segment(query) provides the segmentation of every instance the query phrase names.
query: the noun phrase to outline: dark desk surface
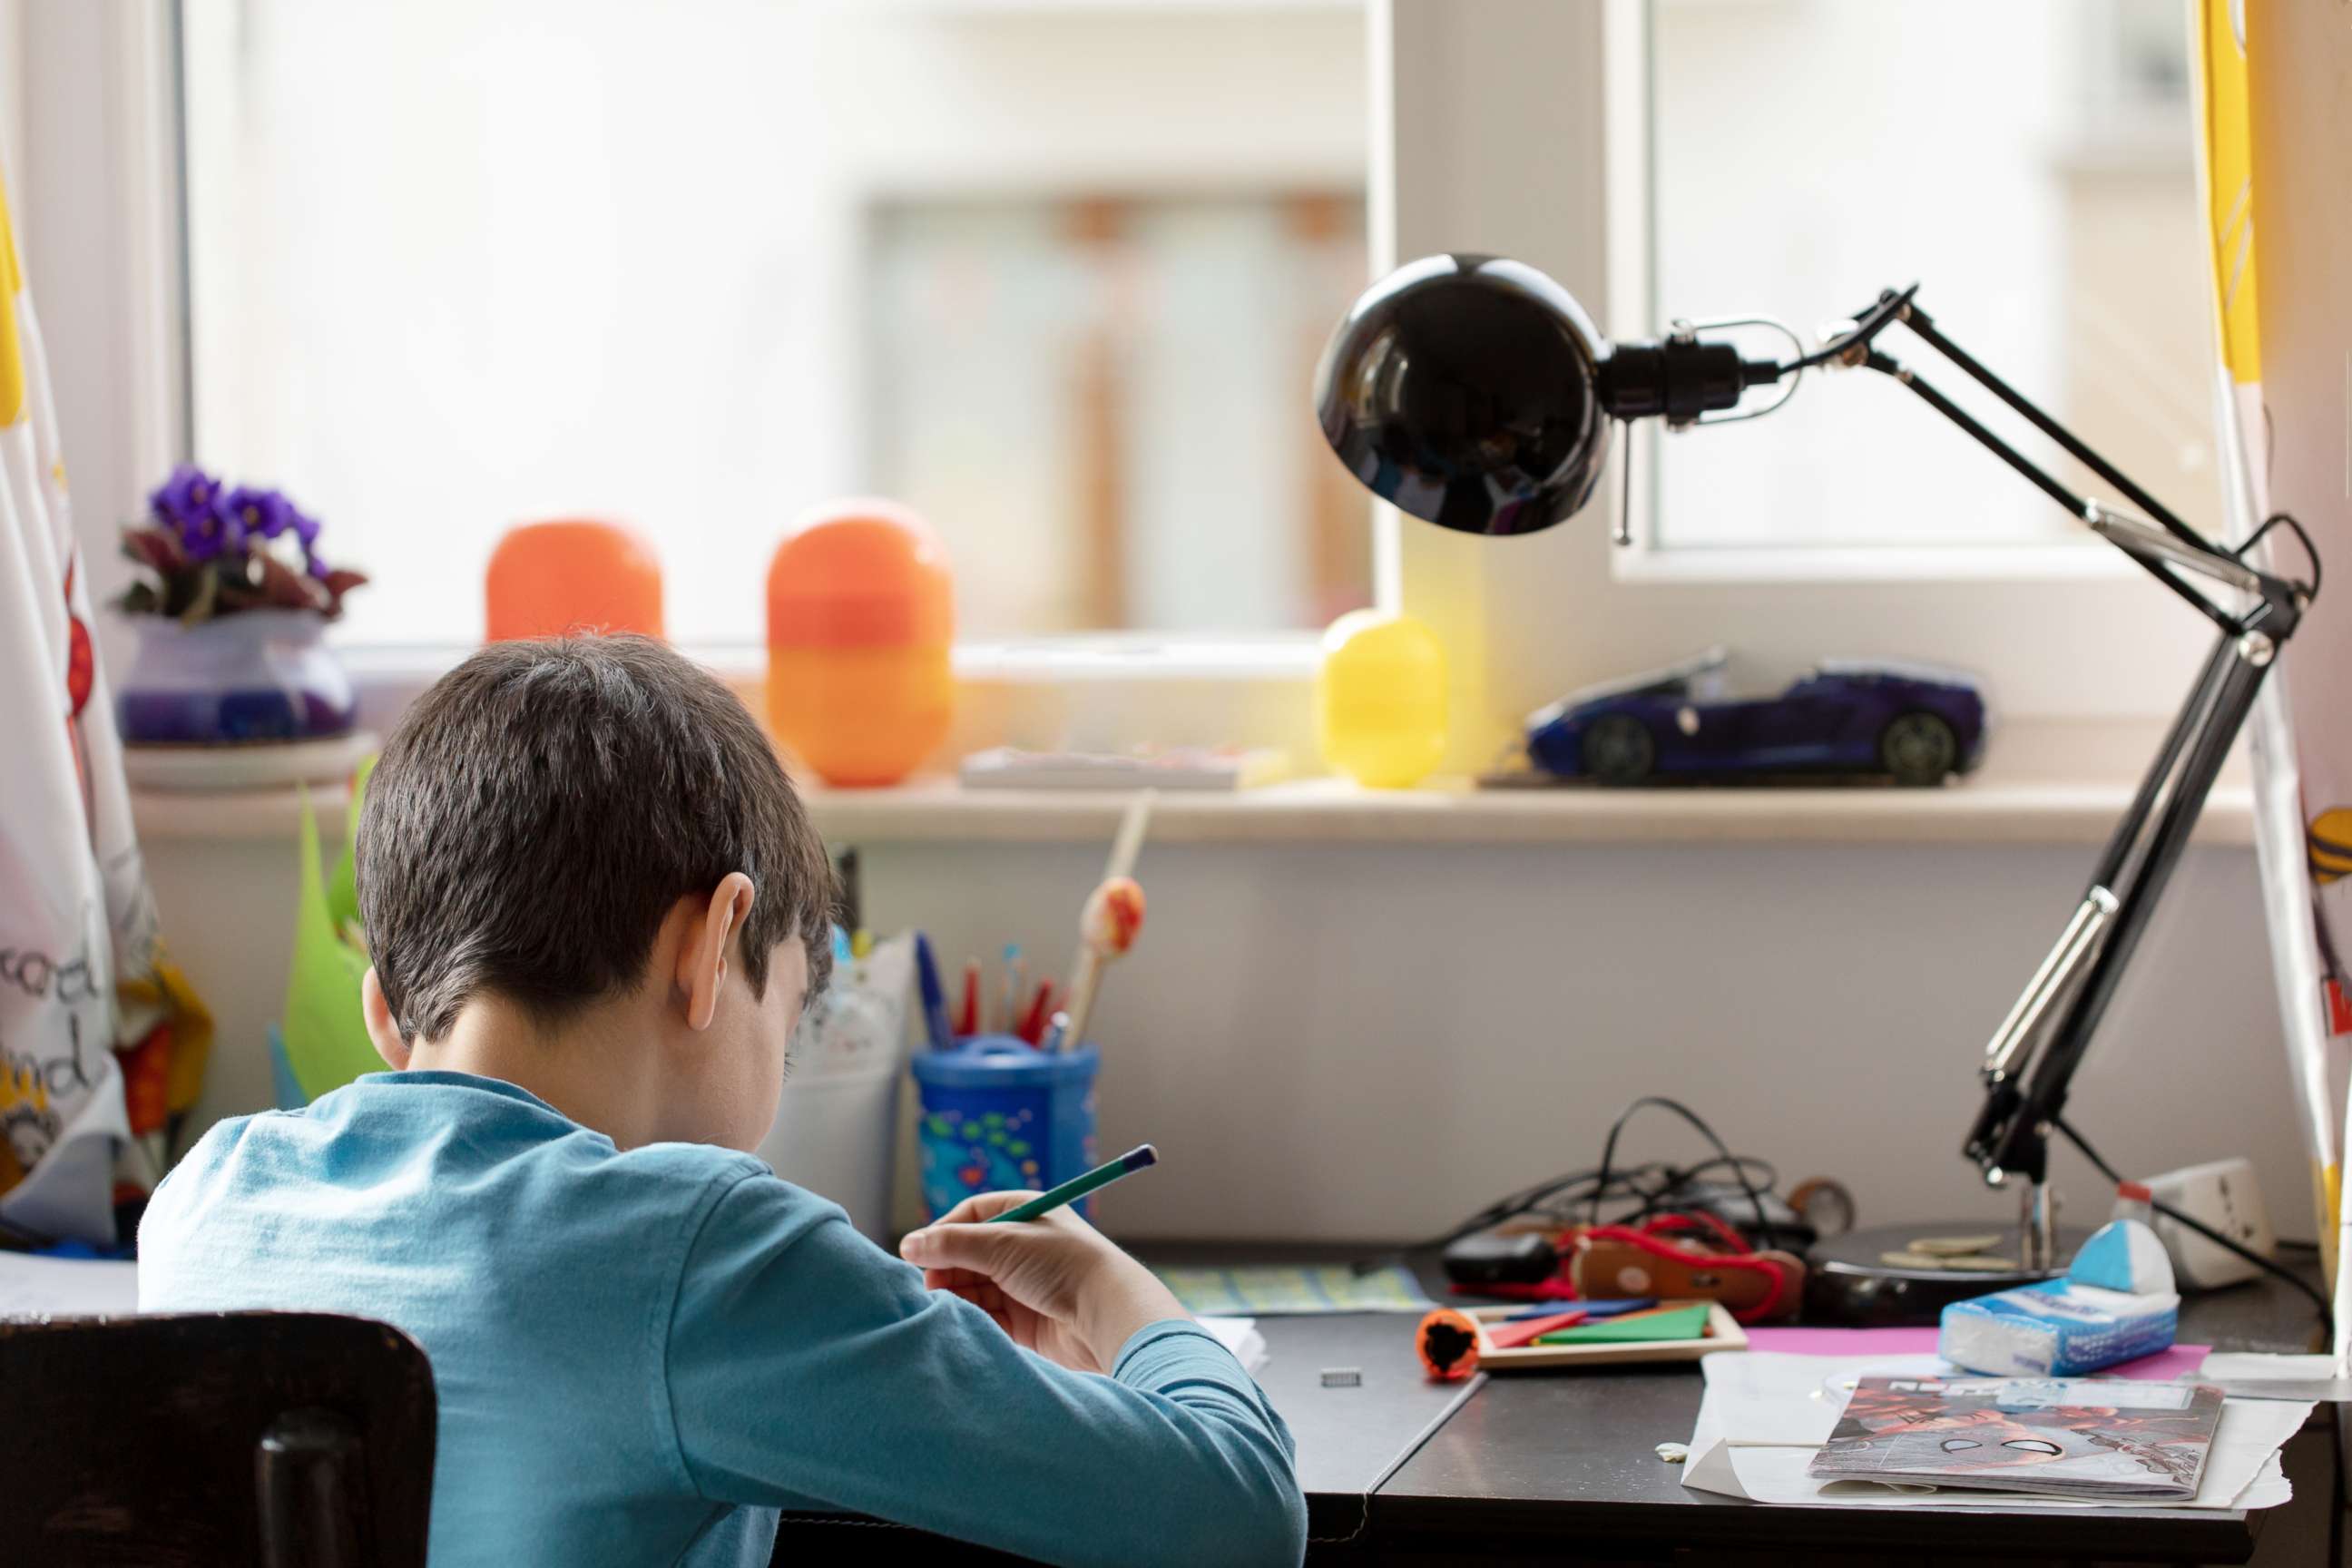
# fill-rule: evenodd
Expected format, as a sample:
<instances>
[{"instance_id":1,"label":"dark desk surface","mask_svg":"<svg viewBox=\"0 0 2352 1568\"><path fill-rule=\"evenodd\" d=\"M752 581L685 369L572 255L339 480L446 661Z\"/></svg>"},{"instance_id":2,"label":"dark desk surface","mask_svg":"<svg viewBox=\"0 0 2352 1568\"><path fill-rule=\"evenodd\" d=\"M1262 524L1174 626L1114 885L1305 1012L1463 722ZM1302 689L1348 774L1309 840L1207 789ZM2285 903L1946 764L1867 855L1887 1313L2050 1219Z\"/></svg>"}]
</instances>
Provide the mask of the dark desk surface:
<instances>
[{"instance_id":1,"label":"dark desk surface","mask_svg":"<svg viewBox=\"0 0 2352 1568\"><path fill-rule=\"evenodd\" d=\"M2252 1549L2255 1531L2245 1514L2095 1510L1878 1510L1755 1505L1684 1488L1678 1468L1656 1458L1654 1444L1688 1438L1705 1386L1696 1367L1664 1370L1599 1369L1580 1375L1495 1377L1381 1487L1373 1515L1383 1539L1410 1535L1432 1542L1471 1538L1494 1546L1514 1538L1581 1541L1591 1547L1671 1541L1683 1547L1768 1551L1920 1552L1931 1541L1937 1554L2242 1562ZM2180 1338L2225 1349L2312 1350L2314 1315L2304 1297L2265 1282L2189 1298L2184 1304Z\"/></svg>"},{"instance_id":2,"label":"dark desk surface","mask_svg":"<svg viewBox=\"0 0 2352 1568\"><path fill-rule=\"evenodd\" d=\"M1407 1314L1260 1318L1271 1356L1260 1380L1293 1430L1318 1552L1372 1540L1382 1554L1441 1556L1523 1550L1553 1555L1572 1542L1580 1554L1643 1556L1664 1547L1704 1552L1886 1553L2010 1557L2243 1562L2253 1548L2255 1527L2246 1515L2119 1510L1868 1510L1756 1505L1683 1488L1678 1468L1656 1458L1654 1445L1690 1436L1705 1385L1697 1367L1597 1369L1573 1374L1489 1377L1400 1464L1423 1414L1439 1414L1450 1394L1422 1382ZM2266 1282L2190 1298L2184 1303L2181 1339L2231 1349L2312 1350L2314 1314L2302 1296ZM1154 1261L1247 1260L1261 1248L1143 1248ZM1363 1368L1363 1389L1322 1389L1318 1373L1335 1363ZM2325 1469L2297 1485L2324 1508ZM1286 1260L1334 1257L1327 1247L1282 1249ZM1413 1260L1442 1299L1430 1260ZM1416 1384L1435 1400L1401 1403Z\"/></svg>"}]
</instances>

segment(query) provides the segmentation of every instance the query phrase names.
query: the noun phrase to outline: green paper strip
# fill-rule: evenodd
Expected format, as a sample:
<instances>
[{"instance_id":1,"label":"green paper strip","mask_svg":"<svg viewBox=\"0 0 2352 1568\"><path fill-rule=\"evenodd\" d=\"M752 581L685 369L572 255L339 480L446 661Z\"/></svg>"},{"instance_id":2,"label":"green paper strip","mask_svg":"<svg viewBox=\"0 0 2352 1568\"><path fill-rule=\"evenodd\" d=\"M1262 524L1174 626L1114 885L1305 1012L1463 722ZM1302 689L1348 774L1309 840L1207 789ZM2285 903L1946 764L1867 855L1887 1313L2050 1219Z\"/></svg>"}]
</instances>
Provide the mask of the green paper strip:
<instances>
[{"instance_id":1,"label":"green paper strip","mask_svg":"<svg viewBox=\"0 0 2352 1568\"><path fill-rule=\"evenodd\" d=\"M1535 1342L1541 1345L1564 1344L1659 1342L1703 1339L1710 1314L1709 1306L1703 1303L1618 1320L1606 1320L1559 1330L1538 1337Z\"/></svg>"}]
</instances>

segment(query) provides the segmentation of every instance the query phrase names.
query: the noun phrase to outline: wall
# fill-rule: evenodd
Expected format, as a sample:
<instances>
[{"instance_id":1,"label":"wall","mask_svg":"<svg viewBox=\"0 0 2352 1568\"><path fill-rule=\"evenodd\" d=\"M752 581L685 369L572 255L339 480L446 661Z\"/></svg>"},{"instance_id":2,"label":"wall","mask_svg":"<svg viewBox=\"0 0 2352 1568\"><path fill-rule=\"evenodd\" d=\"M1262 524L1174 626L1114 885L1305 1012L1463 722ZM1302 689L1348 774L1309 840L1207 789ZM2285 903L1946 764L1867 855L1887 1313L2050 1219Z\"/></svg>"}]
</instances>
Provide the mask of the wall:
<instances>
[{"instance_id":1,"label":"wall","mask_svg":"<svg viewBox=\"0 0 2352 1568\"><path fill-rule=\"evenodd\" d=\"M1957 1152L1976 1105L1976 1056L2078 896L2092 847L1707 846L1496 848L1304 845L1148 848L1140 868L1152 898L1147 937L1107 984L1097 1036L1107 1044L1099 1134L1106 1149L1155 1141L1167 1163L1104 1202L1105 1221L1126 1236L1381 1238L1432 1234L1502 1192L1591 1163L1616 1111L1643 1092L1685 1099L1738 1149L1774 1160L1785 1180L1834 1174L1854 1189L1866 1222L2007 1212ZM2215 847L2190 851L2078 1085L2079 1122L2124 1168L2143 1173L2236 1152L2253 1156L2283 1235L2311 1234L2250 850ZM269 1092L259 1028L278 1009L294 874L290 845L150 839L149 860L172 943L223 1021L205 1115L262 1104ZM1078 901L1100 871L1098 846L863 845L869 918L882 930L922 922L950 966L1015 939L1033 955L1062 953ZM1696 1142L1664 1118L1628 1133L1629 1155L1688 1156ZM2060 1174L2076 1217L2105 1214L2101 1184L2066 1155Z\"/></svg>"}]
</instances>

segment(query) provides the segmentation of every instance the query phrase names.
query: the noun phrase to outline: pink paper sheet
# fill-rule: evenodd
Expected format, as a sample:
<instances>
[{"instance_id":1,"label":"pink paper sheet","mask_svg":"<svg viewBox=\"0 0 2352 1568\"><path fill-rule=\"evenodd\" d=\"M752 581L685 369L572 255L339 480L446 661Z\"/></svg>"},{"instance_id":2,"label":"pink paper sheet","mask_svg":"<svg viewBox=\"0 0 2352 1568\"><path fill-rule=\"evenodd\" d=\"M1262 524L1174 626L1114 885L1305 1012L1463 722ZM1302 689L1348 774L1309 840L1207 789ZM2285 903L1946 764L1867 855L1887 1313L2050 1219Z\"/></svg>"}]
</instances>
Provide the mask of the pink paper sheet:
<instances>
[{"instance_id":1,"label":"pink paper sheet","mask_svg":"<svg viewBox=\"0 0 2352 1568\"><path fill-rule=\"evenodd\" d=\"M1890 1356L1935 1353L1938 1332L1936 1328L1848 1329L1790 1327L1751 1327L1746 1330L1751 1351L1784 1353L1844 1356L1883 1354ZM2210 1345L2176 1345L2162 1352L2098 1372L2095 1376L2151 1381L2172 1381L2200 1367L2210 1349Z\"/></svg>"}]
</instances>

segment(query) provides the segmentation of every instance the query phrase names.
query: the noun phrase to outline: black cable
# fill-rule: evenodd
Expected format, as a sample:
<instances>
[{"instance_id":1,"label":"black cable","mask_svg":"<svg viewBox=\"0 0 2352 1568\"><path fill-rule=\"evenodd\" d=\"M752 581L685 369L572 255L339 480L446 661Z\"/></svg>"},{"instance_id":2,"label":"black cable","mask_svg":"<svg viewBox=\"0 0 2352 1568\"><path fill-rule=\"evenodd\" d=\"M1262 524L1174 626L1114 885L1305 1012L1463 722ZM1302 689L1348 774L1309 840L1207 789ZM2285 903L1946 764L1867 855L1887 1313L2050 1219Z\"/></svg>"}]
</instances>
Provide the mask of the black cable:
<instances>
[{"instance_id":1,"label":"black cable","mask_svg":"<svg viewBox=\"0 0 2352 1568\"><path fill-rule=\"evenodd\" d=\"M1725 1154L1712 1157L1682 1168L1666 1162L1652 1162L1612 1173L1604 1186L1596 1169L1587 1169L1550 1177L1501 1198L1439 1234L1358 1266L1361 1268L1412 1253L1440 1249L1463 1237L1527 1215L1542 1213L1565 1227L1575 1223L1571 1212L1598 1195L1602 1203L1634 1201L1638 1205L1617 1222L1636 1223L1663 1212L1686 1212L1664 1200L1693 1180L1726 1168L1745 1178L1742 1184L1762 1194L1778 1186L1778 1173L1771 1163L1758 1156Z\"/></svg>"},{"instance_id":2,"label":"black cable","mask_svg":"<svg viewBox=\"0 0 2352 1568\"><path fill-rule=\"evenodd\" d=\"M1762 1207L1761 1196L1727 1145L1701 1118L1681 1102L1664 1096L1642 1096L1629 1105L1613 1124L1604 1143L1599 1176L1600 1187L1606 1187L1617 1140L1624 1126L1639 1111L1650 1106L1671 1110L1697 1131L1715 1149L1721 1159L1732 1164L1735 1174L1756 1215L1759 1242L1769 1238L1772 1228ZM1600 1194L1597 1190L1588 1208L1588 1223L1599 1224Z\"/></svg>"},{"instance_id":3,"label":"black cable","mask_svg":"<svg viewBox=\"0 0 2352 1568\"><path fill-rule=\"evenodd\" d=\"M2334 1315L2332 1304L2324 1293L2298 1275L2168 1204L2151 1199L2152 1209L2289 1284L2308 1298L2316 1308L2324 1323L2332 1331ZM2090 1146L2084 1138L2061 1115L2053 1123L2105 1179L2120 1184L2126 1180Z\"/></svg>"},{"instance_id":4,"label":"black cable","mask_svg":"<svg viewBox=\"0 0 2352 1568\"><path fill-rule=\"evenodd\" d=\"M2295 534L2311 566L2311 576L2307 584L2301 584L2307 597L2315 602L2321 586L2322 570L2319 555L2308 533L2297 521L2287 513L2281 512L2265 519L2232 553L2242 560L2273 528L2284 525Z\"/></svg>"}]
</instances>

